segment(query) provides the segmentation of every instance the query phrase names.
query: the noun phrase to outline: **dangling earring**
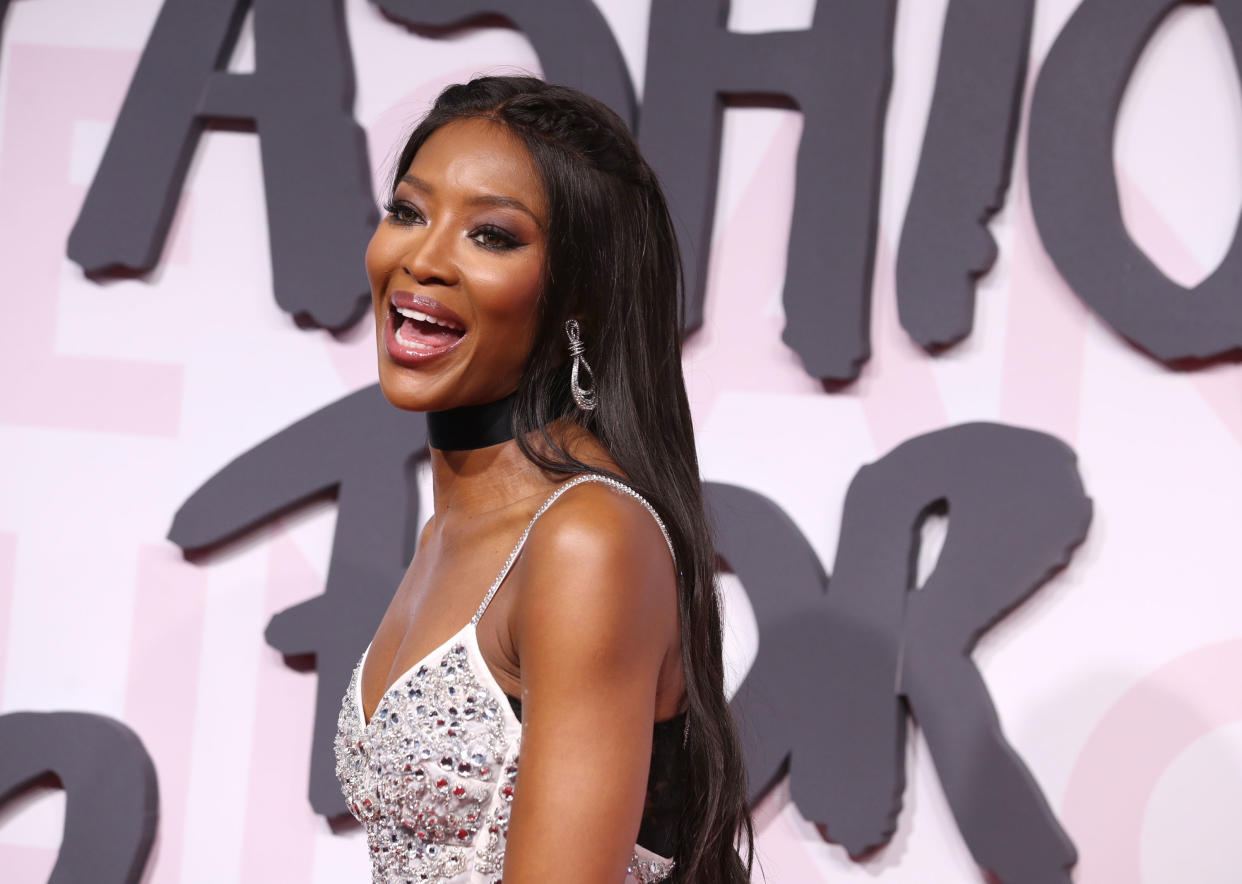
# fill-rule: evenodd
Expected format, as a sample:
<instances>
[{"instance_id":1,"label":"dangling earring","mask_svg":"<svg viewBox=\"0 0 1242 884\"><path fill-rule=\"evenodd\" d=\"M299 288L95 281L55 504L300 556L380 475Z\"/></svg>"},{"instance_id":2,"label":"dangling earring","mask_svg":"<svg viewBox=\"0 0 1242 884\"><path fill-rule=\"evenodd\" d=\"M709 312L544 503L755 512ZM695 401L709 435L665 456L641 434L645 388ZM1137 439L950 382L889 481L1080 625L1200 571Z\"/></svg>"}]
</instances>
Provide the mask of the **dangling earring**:
<instances>
[{"instance_id":1,"label":"dangling earring","mask_svg":"<svg viewBox=\"0 0 1242 884\"><path fill-rule=\"evenodd\" d=\"M571 393L576 404L584 411L592 411L596 406L594 383L594 374L583 355L585 347L581 339L579 323L572 319L566 322L565 327L569 342L569 351L573 361L571 369L570 386ZM580 365L590 377L592 389L583 389L579 384L579 375Z\"/></svg>"}]
</instances>

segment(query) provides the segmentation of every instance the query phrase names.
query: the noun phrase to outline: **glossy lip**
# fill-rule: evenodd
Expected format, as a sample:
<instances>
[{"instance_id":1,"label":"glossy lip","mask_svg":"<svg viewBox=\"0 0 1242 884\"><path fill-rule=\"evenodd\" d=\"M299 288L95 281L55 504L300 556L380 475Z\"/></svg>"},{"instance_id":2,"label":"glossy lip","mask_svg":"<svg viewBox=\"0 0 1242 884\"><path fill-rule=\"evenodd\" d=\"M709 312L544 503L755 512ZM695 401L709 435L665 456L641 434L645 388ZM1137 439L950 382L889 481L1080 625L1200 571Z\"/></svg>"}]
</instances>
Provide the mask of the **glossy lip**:
<instances>
[{"instance_id":1,"label":"glossy lip","mask_svg":"<svg viewBox=\"0 0 1242 884\"><path fill-rule=\"evenodd\" d=\"M385 312L384 329L385 350L394 362L409 367L420 367L429 361L452 351L465 339L467 332L448 345L437 349L427 350L407 346L397 339L393 316L397 306L415 310L465 329L467 324L458 314L439 302L426 296L406 291L396 291L390 295L388 308Z\"/></svg>"}]
</instances>

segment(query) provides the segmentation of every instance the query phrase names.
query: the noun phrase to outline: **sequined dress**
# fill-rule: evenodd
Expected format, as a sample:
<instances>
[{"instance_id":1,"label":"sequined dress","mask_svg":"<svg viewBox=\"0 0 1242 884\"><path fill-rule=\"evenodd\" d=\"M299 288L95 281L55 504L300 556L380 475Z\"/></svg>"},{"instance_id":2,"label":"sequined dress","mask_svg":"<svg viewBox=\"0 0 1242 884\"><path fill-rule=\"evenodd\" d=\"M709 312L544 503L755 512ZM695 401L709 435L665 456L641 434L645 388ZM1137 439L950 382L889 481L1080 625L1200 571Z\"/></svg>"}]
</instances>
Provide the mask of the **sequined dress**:
<instances>
[{"instance_id":1,"label":"sequined dress","mask_svg":"<svg viewBox=\"0 0 1242 884\"><path fill-rule=\"evenodd\" d=\"M360 683L368 647L353 672L342 702L335 742L336 772L351 813L363 824L370 851L374 883L500 884L509 816L518 771L521 724L481 654L475 626L511 568L537 519L567 490L586 481L603 482L639 500L655 518L672 552L667 530L651 505L626 485L604 476L585 473L559 486L533 516L469 623L399 677L382 697L369 723L363 718ZM655 884L671 875L673 861L636 844L628 871L627 884Z\"/></svg>"}]
</instances>

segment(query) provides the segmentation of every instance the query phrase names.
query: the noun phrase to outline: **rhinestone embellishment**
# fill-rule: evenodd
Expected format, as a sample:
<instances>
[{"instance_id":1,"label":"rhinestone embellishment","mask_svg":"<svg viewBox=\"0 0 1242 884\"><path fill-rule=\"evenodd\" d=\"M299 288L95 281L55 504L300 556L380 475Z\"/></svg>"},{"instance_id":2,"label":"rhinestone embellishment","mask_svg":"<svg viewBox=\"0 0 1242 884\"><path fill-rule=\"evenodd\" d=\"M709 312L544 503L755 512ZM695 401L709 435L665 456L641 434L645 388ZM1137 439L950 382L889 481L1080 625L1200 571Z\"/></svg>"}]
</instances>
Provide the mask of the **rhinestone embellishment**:
<instances>
[{"instance_id":1,"label":"rhinestone embellishment","mask_svg":"<svg viewBox=\"0 0 1242 884\"><path fill-rule=\"evenodd\" d=\"M443 881L467 871L477 860L476 840L483 830L503 837L508 821L488 813L504 785L511 786L517 771L517 743L507 737L500 703L474 676L464 642L454 642L438 660L428 660L404 676L384 694L370 722L364 723L356 698L362 665L356 666L339 715L335 744L337 776L351 812L365 827L375 882L395 880Z\"/></svg>"}]
</instances>

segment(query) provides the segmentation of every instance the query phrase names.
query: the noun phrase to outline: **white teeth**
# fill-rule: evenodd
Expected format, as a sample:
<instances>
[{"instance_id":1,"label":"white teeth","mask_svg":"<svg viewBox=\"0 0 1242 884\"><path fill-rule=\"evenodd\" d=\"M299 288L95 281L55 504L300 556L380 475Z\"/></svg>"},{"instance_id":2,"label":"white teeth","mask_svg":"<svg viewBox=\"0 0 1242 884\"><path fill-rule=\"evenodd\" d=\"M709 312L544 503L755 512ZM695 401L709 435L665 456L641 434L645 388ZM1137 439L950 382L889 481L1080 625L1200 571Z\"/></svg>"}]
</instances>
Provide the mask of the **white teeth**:
<instances>
[{"instance_id":1,"label":"white teeth","mask_svg":"<svg viewBox=\"0 0 1242 884\"><path fill-rule=\"evenodd\" d=\"M395 307L396 312L409 319L435 324L456 331L463 331L460 327L452 323L446 321L440 320L416 310L400 307Z\"/></svg>"}]
</instances>

